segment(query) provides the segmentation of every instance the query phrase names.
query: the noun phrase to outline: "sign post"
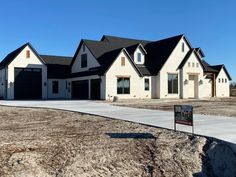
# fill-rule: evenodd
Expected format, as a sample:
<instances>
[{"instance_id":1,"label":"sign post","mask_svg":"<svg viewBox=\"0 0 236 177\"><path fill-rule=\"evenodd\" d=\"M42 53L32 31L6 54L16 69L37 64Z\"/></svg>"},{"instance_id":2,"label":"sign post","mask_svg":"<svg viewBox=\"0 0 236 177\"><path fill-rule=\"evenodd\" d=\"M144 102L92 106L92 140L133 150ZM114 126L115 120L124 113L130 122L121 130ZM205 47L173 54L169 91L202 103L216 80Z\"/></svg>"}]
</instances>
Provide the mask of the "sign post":
<instances>
[{"instance_id":1,"label":"sign post","mask_svg":"<svg viewBox=\"0 0 236 177\"><path fill-rule=\"evenodd\" d=\"M192 134L194 134L193 116L193 107L189 105L174 105L174 129L176 132L176 124L180 124L190 126L192 126Z\"/></svg>"}]
</instances>

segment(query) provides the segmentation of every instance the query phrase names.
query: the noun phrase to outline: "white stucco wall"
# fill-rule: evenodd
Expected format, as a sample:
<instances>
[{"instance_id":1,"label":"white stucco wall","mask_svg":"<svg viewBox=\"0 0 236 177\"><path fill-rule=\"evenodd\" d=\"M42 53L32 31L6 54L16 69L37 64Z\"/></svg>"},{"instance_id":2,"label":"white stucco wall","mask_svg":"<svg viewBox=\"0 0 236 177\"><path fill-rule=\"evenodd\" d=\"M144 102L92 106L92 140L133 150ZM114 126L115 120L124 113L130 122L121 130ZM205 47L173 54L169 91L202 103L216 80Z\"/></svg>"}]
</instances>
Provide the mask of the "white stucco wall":
<instances>
[{"instance_id":1,"label":"white stucco wall","mask_svg":"<svg viewBox=\"0 0 236 177\"><path fill-rule=\"evenodd\" d=\"M48 89L47 94L48 92L48 98L51 99L69 99L71 94L70 93L70 85L69 85L67 80L65 79L48 79ZM59 88L58 93L53 93L52 84L53 81L58 81L58 86Z\"/></svg>"},{"instance_id":2,"label":"white stucco wall","mask_svg":"<svg viewBox=\"0 0 236 177\"><path fill-rule=\"evenodd\" d=\"M5 98L6 94L6 80L5 73L5 69L1 69L0 72L0 98Z\"/></svg>"},{"instance_id":3,"label":"white stucco wall","mask_svg":"<svg viewBox=\"0 0 236 177\"><path fill-rule=\"evenodd\" d=\"M151 98L151 87L152 82L151 81L151 77L140 77L139 75L124 52L122 51L116 59L115 61L109 69L106 74L106 93L105 98L107 99L111 99L115 96L119 96L117 97L121 99L134 98ZM130 77L130 94L117 94L117 78L122 76L129 77ZM144 80L145 78L149 78L149 91L145 91L144 86ZM121 66L121 57L125 57L125 66Z\"/></svg>"},{"instance_id":4,"label":"white stucco wall","mask_svg":"<svg viewBox=\"0 0 236 177\"><path fill-rule=\"evenodd\" d=\"M143 52L140 48L139 46L135 51L133 56L134 60L135 63L138 64L144 64L145 60L145 56ZM141 53L141 62L138 61L138 53Z\"/></svg>"},{"instance_id":5,"label":"white stucco wall","mask_svg":"<svg viewBox=\"0 0 236 177\"><path fill-rule=\"evenodd\" d=\"M230 83L224 69L222 68L219 73L216 79L216 97L229 97L230 95ZM227 82L225 82L225 79L227 79ZM222 80L223 78L224 82L222 82ZM220 78L220 83L219 81Z\"/></svg>"},{"instance_id":6,"label":"white stucco wall","mask_svg":"<svg viewBox=\"0 0 236 177\"><path fill-rule=\"evenodd\" d=\"M179 98L180 96L180 73L177 69L180 64L189 50L190 50L187 44L183 38L179 41L179 42L176 47L173 51L169 58L166 62L163 67L160 71L159 73L160 81L159 80L160 86L160 90L158 95L160 96L157 98ZM173 74L178 74L178 83L179 81L178 90L178 94L168 94L168 73ZM184 52L182 52L182 43L185 43L185 48Z\"/></svg>"},{"instance_id":7,"label":"white stucco wall","mask_svg":"<svg viewBox=\"0 0 236 177\"><path fill-rule=\"evenodd\" d=\"M199 61L198 61L197 57L193 52L185 64L182 69L182 79L180 84L182 84L182 88L184 88L179 92L183 92L181 94L181 98L193 98L191 97L198 98L203 97L203 95L207 95L203 92L206 92L206 87L204 86L205 82L204 81L203 68ZM189 75L194 76L194 83L190 83L193 81L189 81ZM195 91L194 96L190 94L194 92L195 89ZM199 81L202 80L202 82ZM186 80L187 82L187 83L185 82ZM194 86L195 88L192 87Z\"/></svg>"},{"instance_id":8,"label":"white stucco wall","mask_svg":"<svg viewBox=\"0 0 236 177\"><path fill-rule=\"evenodd\" d=\"M47 86L44 86L44 82L47 83L47 67L41 61L33 52L29 46L26 46L18 56L8 65L7 70L8 73L6 74L8 75L7 80L8 85L7 90L7 99L14 99L14 78L15 80L14 72L14 68L41 68L42 70L42 98L45 99L47 98ZM26 58L26 51L29 50L30 50L30 58Z\"/></svg>"},{"instance_id":9,"label":"white stucco wall","mask_svg":"<svg viewBox=\"0 0 236 177\"><path fill-rule=\"evenodd\" d=\"M80 72L85 71L86 71L90 68L101 66L99 64L92 54L89 49L85 46L85 50L83 53L83 44L82 47L80 49L72 66L72 73ZM85 68L81 68L81 55L83 54L87 54L87 67Z\"/></svg>"},{"instance_id":10,"label":"white stucco wall","mask_svg":"<svg viewBox=\"0 0 236 177\"><path fill-rule=\"evenodd\" d=\"M200 88L200 96L201 98L208 97L212 97L212 84L213 84L211 79L207 79L205 75L204 77L203 84Z\"/></svg>"}]
</instances>

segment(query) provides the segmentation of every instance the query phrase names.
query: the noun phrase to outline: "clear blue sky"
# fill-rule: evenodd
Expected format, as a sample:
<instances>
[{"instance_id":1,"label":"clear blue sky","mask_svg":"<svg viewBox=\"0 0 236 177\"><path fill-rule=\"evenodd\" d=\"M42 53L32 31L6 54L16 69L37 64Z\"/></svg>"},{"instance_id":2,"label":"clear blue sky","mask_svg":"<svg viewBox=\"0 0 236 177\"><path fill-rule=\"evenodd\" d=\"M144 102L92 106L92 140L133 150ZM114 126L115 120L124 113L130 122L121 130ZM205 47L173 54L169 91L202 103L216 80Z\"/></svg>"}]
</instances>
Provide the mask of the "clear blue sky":
<instances>
[{"instance_id":1,"label":"clear blue sky","mask_svg":"<svg viewBox=\"0 0 236 177\"><path fill-rule=\"evenodd\" d=\"M184 33L194 47L201 47L205 53L207 61L211 64L225 64L234 80L236 80L236 0L199 0L195 1L191 0L149 0L145 1L133 0L53 0L41 0L37 1L29 0L1 0L0 9L0 60L4 58L8 53L27 42L31 42L38 52L42 54L47 54L66 55L73 56L81 38L100 40L103 34L115 35L125 37L153 40L157 40L168 37Z\"/></svg>"}]
</instances>

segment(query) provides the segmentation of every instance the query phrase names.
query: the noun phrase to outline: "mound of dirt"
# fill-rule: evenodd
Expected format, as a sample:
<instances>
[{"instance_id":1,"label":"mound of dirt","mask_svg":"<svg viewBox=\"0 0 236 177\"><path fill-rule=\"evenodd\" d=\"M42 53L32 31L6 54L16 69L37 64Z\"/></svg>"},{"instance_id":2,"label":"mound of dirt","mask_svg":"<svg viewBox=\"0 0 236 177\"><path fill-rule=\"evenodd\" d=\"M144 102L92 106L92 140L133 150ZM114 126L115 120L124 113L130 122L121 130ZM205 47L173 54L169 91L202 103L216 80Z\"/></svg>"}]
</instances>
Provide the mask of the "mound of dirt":
<instances>
[{"instance_id":1,"label":"mound of dirt","mask_svg":"<svg viewBox=\"0 0 236 177\"><path fill-rule=\"evenodd\" d=\"M123 121L76 113L63 111L44 109L39 109L0 107L0 176L8 177L13 176L31 177L35 176L40 177L62 177L77 176L81 177L100 176L132 176L143 177L147 176L152 177L167 176L203 176L236 177L236 157L230 146L222 142L201 137L167 130Z\"/></svg>"}]
</instances>

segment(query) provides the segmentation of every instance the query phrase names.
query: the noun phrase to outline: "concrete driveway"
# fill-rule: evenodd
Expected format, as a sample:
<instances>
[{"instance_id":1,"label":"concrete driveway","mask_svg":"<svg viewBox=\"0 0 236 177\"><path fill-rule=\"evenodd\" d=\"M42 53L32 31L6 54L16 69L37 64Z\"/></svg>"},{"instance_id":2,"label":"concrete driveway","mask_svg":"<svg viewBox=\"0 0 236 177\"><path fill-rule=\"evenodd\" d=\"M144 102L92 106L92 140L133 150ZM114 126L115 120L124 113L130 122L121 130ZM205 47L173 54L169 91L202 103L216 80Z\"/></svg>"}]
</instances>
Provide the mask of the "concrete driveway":
<instances>
[{"instance_id":1,"label":"concrete driveway","mask_svg":"<svg viewBox=\"0 0 236 177\"><path fill-rule=\"evenodd\" d=\"M173 112L162 111L158 110L152 110L142 109L123 107L113 106L107 103L102 102L84 101L74 101L72 100L64 101L9 101L1 100L0 105L30 107L53 108L72 111L87 113L97 115L135 122L166 128L170 129L174 129L174 116ZM229 117L215 116L204 115L194 114L194 131L196 134L213 137L236 144L236 118ZM177 125L177 129L186 132L191 132L192 127L180 125Z\"/></svg>"}]
</instances>

